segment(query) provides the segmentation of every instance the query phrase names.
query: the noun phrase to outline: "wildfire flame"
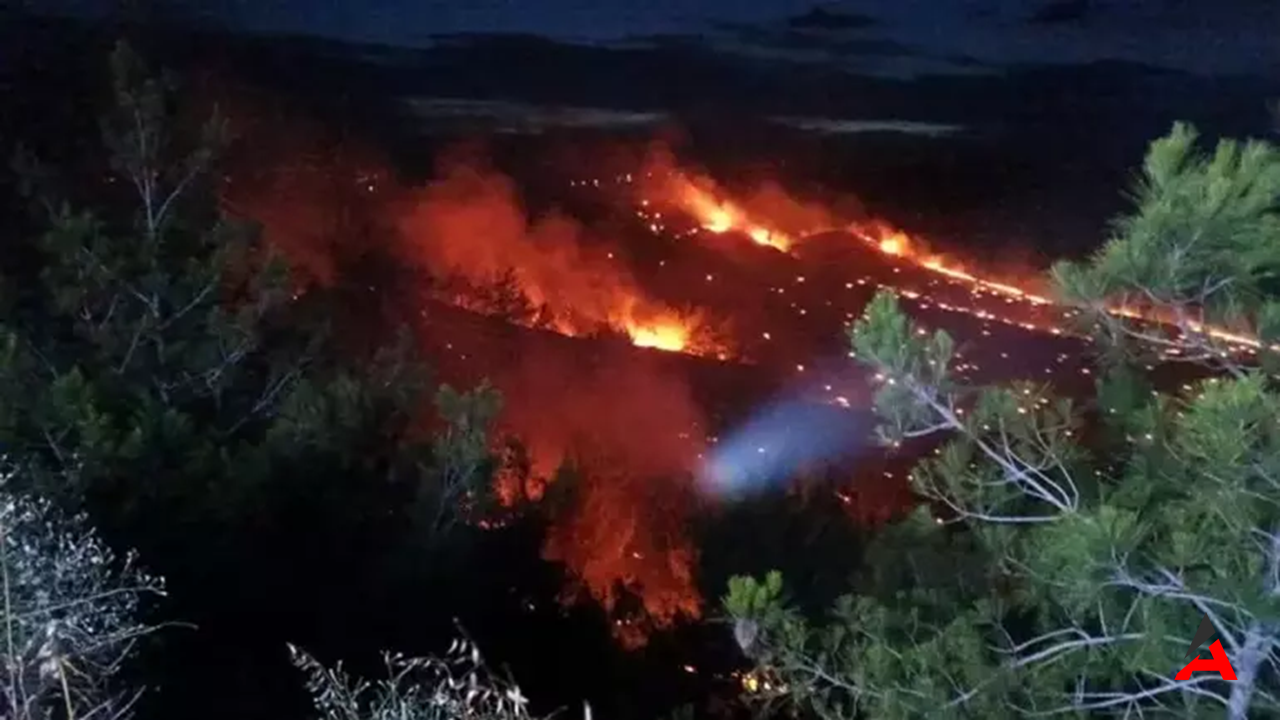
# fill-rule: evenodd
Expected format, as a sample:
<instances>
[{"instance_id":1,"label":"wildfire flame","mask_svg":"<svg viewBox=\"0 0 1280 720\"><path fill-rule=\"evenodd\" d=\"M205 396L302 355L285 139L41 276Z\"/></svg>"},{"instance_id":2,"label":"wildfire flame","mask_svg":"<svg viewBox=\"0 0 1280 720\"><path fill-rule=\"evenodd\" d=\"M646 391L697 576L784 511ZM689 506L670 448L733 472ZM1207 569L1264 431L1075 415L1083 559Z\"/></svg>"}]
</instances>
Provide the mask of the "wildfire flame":
<instances>
[{"instance_id":1,"label":"wildfire flame","mask_svg":"<svg viewBox=\"0 0 1280 720\"><path fill-rule=\"evenodd\" d=\"M742 232L759 245L771 247L783 252L788 252L794 243L793 239L782 231L751 221L744 209L726 199L717 199L711 190L701 187L689 178L682 175L676 175L673 179L675 193L686 211L699 220L702 229L715 234L721 234L732 231Z\"/></svg>"},{"instance_id":2,"label":"wildfire flame","mask_svg":"<svg viewBox=\"0 0 1280 720\"><path fill-rule=\"evenodd\" d=\"M408 257L434 272L444 271L465 280L465 290L448 295L447 301L481 313L501 315L514 323L551 329L569 336L585 336L603 327L627 335L636 346L697 355L724 356L728 350L711 338L703 317L682 315L648 296L627 269L587 242L588 230L567 215L555 213L534 217L523 207L511 179L471 165L445 165L437 179L426 187L405 193L396 214ZM499 292L486 291L505 281Z\"/></svg>"},{"instance_id":3,"label":"wildfire flame","mask_svg":"<svg viewBox=\"0 0 1280 720\"><path fill-rule=\"evenodd\" d=\"M825 227L812 227L790 232L781 228L779 223L749 212L743 205L719 196L716 184L709 178L695 176L682 169L666 167L671 176L662 188L662 201L676 206L696 219L702 229L715 234L734 232L743 234L759 245L771 247L781 252L791 252L802 237L832 230L842 230L860 239L883 254L904 259L922 268L981 289L1042 306L1057 305L1055 301L1019 285L982 276L954 261L929 252L923 242L879 220L847 224L841 227L833 223ZM1222 341L1238 348L1255 350L1262 347L1261 341L1251 335L1175 316L1162 308L1140 308L1112 303L1103 310L1114 316L1167 326L1178 327ZM1066 334L1067 328L1056 326L1045 329L1055 334Z\"/></svg>"},{"instance_id":4,"label":"wildfire flame","mask_svg":"<svg viewBox=\"0 0 1280 720\"><path fill-rule=\"evenodd\" d=\"M678 321L672 320L646 326L627 326L627 333L637 347L658 349L673 352L683 352L689 347L689 329Z\"/></svg>"},{"instance_id":5,"label":"wildfire flame","mask_svg":"<svg viewBox=\"0 0 1280 720\"><path fill-rule=\"evenodd\" d=\"M673 396L666 388L602 372L593 391L583 390L583 374L556 361L520 360L534 378L506 377L504 418L527 445L533 470L495 479L505 504L538 499L568 446L569 431L595 431L599 438L639 438L631 455L602 457L585 479L576 506L554 520L543 555L567 564L587 593L607 609L625 610L623 587L639 597L641 609L615 621L615 632L629 647L642 644L649 631L701 613L701 599L694 574L696 551L681 522L691 503L678 483L659 488L645 478L677 477L684 449L656 452L657 444L692 426L692 401L653 408L653 399ZM424 188L401 188L385 175L375 182L361 172L353 189L399 230L398 259L434 274L447 271L463 278L473 287L439 299L528 326L552 329L566 335L586 335L605 327L625 335L635 346L670 352L723 357L729 352L697 314L682 314L648 294L623 264L584 240L585 228L565 216L534 217L521 205L511 180L477 168L451 167ZM830 208L800 203L773 186L752 194L730 194L709 177L665 161L638 175L641 205L675 210L693 219L703 234L738 234L779 253L794 253L810 235L839 229L886 256L898 258L969 287L1052 308L1052 301L1020 283L997 280L928 249L924 241L881 221L841 221ZM340 271L340 260L319 241L338 228L339 205L330 199L352 188L331 188L329 178L352 174L314 172L282 174L278 182L233 187L233 198L268 225L268 237L324 282ZM1233 343L1257 347L1257 341L1245 335L1191 324L1191 328ZM1170 320L1146 308L1116 307L1110 311L1128 319ZM635 469L660 454L677 458L645 473ZM507 390L538 386L546 389L523 397ZM637 424L636 406L646 403L653 409ZM546 380L558 367L566 376L554 384ZM745 682L764 687L766 680L757 678ZM1036 328L1065 334L1063 327ZM510 285L493 291L504 277Z\"/></svg>"}]
</instances>

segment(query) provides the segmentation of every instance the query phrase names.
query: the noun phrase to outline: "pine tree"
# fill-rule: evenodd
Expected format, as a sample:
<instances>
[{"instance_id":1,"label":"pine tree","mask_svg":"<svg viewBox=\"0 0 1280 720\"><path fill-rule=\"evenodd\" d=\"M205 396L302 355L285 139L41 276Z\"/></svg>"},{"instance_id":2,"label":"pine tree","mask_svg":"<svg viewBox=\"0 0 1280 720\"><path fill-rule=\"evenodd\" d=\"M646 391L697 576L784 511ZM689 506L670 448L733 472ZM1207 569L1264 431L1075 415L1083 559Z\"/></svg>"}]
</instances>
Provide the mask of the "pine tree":
<instances>
[{"instance_id":1,"label":"pine tree","mask_svg":"<svg viewBox=\"0 0 1280 720\"><path fill-rule=\"evenodd\" d=\"M1222 140L1207 154L1190 126L1180 125L1150 147L1130 212L1116 223L1114 236L1086 263L1061 263L1052 271L1062 297L1080 308L1086 325L1099 328L1097 396L1077 403L1037 384L968 387L952 373L953 341L944 333L920 333L890 292L878 295L850 331L853 355L884 378L875 401L886 443L921 434L946 433L945 445L914 468L912 482L926 504L884 538L906 556L899 581L858 587L825 620L800 617L783 598L781 578L736 578L725 601L745 649L784 692L772 693L827 718L1007 718L1043 714L1192 717L1275 717L1280 711L1277 658L1280 622L1280 394L1270 373L1280 321L1280 150L1267 142ZM1210 672L1174 679L1203 616L1208 616L1238 678L1231 683ZM1139 322L1113 311L1121 306L1160 316L1163 326ZM940 557L965 560L961 569L930 569L921 560ZM1150 371L1194 364L1198 381ZM1233 336L1257 337L1257 347L1244 354Z\"/></svg>"},{"instance_id":2,"label":"pine tree","mask_svg":"<svg viewBox=\"0 0 1280 720\"><path fill-rule=\"evenodd\" d=\"M112 55L113 103L102 124L112 174L101 192L87 182L76 195L95 194L100 200L93 209L81 209L73 198L54 196L48 187L32 186L33 197L47 212L47 230L37 243L42 252L39 284L25 282L15 289L18 310L4 320L5 361L1 366L5 441L46 477L62 478L68 466L83 468L79 487L41 487L49 495L77 499L126 481L133 497L162 495L174 488L157 487L157 481L174 473L205 479L218 460L218 441L273 410L298 378L299 364L265 357L262 341L268 315L286 304L282 265L264 253L252 229L220 215L212 170L218 152L227 140L224 123L214 116L190 138L173 118L168 78L151 77L129 48L121 44ZM39 166L27 158L22 169Z\"/></svg>"},{"instance_id":3,"label":"pine tree","mask_svg":"<svg viewBox=\"0 0 1280 720\"><path fill-rule=\"evenodd\" d=\"M112 54L112 95L102 128L107 158L101 178L81 173L72 184L24 153L16 166L44 232L35 240L32 267L0 277L0 449L19 467L10 490L86 517L110 546L136 548L144 564L166 578L173 594L155 611L160 619L218 626L214 634L243 617L279 617L305 601L352 614L409 586L417 590L449 566L436 551L453 551L460 524L488 489L494 463L487 441L501 400L490 386L466 393L433 386L411 335L377 349L354 347L327 322L343 299L339 290L295 295L282 264L253 224L232 218L220 208L218 158L230 138L219 117L196 123L181 113L170 77L152 75L126 45ZM238 694L207 668L181 666L194 658L174 642L146 669L204 683L230 698ZM185 647L234 641L188 637ZM350 631L306 626L305 633ZM233 648L250 657L259 646Z\"/></svg>"},{"instance_id":4,"label":"pine tree","mask_svg":"<svg viewBox=\"0 0 1280 720\"><path fill-rule=\"evenodd\" d=\"M40 283L7 277L11 311L0 318L0 442L20 456L39 492L69 503L111 508L113 520L127 524L163 514L235 517L283 465L407 478L435 500L422 522L425 529L443 530L457 514L459 495L483 490L488 466L477 461L473 447L432 441L419 422L432 404L432 389L411 338L406 335L370 356L341 348L326 321L339 297L316 292L299 299L288 282L287 268L251 223L228 216L219 205L217 160L231 138L219 115L194 123L176 107L173 78L151 74L129 47L121 44L111 56L113 101L102 122L109 172L105 184L84 183L63 197L52 192L52 172L24 154L17 168L48 228L38 240ZM487 386L476 395L443 391L438 404L455 436L487 432L499 405L495 392ZM467 477L436 468L456 463L440 453L464 452Z\"/></svg>"}]
</instances>

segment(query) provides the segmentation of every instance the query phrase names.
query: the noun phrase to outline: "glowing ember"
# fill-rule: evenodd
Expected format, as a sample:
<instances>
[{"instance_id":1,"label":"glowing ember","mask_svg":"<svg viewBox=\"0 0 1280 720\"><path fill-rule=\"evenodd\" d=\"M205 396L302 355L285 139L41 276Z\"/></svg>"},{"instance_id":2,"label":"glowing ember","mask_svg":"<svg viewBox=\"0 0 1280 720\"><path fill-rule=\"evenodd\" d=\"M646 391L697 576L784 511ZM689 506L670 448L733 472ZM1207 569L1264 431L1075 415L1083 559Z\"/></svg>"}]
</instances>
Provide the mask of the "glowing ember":
<instances>
[{"instance_id":1,"label":"glowing ember","mask_svg":"<svg viewBox=\"0 0 1280 720\"><path fill-rule=\"evenodd\" d=\"M895 236L881 240L878 244L879 249L883 252L890 255L898 255L902 254L906 247L900 234Z\"/></svg>"},{"instance_id":2,"label":"glowing ember","mask_svg":"<svg viewBox=\"0 0 1280 720\"><path fill-rule=\"evenodd\" d=\"M641 327L628 327L628 334L635 346L645 348L650 348L672 352L684 352L689 344L689 330L683 326L675 323L665 323L656 325Z\"/></svg>"},{"instance_id":3,"label":"glowing ember","mask_svg":"<svg viewBox=\"0 0 1280 720\"><path fill-rule=\"evenodd\" d=\"M706 218L702 227L707 230L714 233L723 233L733 229L734 225L732 216L729 212L718 207L711 207L706 214Z\"/></svg>"},{"instance_id":4,"label":"glowing ember","mask_svg":"<svg viewBox=\"0 0 1280 720\"><path fill-rule=\"evenodd\" d=\"M752 240L758 244L773 247L777 249L785 251L790 247L791 243L789 239L785 236L778 232L759 227L754 227L747 230L747 234Z\"/></svg>"}]
</instances>

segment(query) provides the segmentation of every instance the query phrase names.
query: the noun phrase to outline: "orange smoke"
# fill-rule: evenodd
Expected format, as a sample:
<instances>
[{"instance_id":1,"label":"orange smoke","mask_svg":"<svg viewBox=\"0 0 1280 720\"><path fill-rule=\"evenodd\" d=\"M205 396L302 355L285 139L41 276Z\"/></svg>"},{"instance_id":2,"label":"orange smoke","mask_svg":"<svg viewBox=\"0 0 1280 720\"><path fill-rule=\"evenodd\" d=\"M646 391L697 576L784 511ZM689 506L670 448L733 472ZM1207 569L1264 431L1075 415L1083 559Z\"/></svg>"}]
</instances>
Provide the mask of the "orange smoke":
<instances>
[{"instance_id":1,"label":"orange smoke","mask_svg":"<svg viewBox=\"0 0 1280 720\"><path fill-rule=\"evenodd\" d=\"M483 165L455 159L442 165L435 179L421 188L401 188L365 156L337 154L332 143L299 144L292 123L247 157L255 174L242 176L227 193L247 214L264 222L267 238L315 281L332 283L364 252L377 249L434 281L434 297L476 311L577 337L603 331L625 335L635 346L715 356L726 352L699 315L679 312L649 296L631 271L577 221L561 213L530 214L511 179ZM573 589L599 602L611 616L617 637L631 648L643 643L649 632L701 614L701 599L693 576L698 556L686 528L697 499L686 477L701 446L701 417L685 383L637 360L636 353L604 353L588 366L581 357L525 351L517 362L488 373L505 395L503 425L527 447L527 470L494 478L503 502L539 498L566 459L574 470L567 506L555 509L541 555L564 565L575 582ZM906 260L970 286L1038 303L1049 302L1022 282L1000 282L932 251L919 239L888 224L793 197L778 183L764 182L745 192L733 192L706 174L680 166L671 154L660 148L649 153L637 178L644 205L691 217L703 234L742 234L760 246L794 254L810 236L835 229L881 253Z\"/></svg>"},{"instance_id":2,"label":"orange smoke","mask_svg":"<svg viewBox=\"0 0 1280 720\"><path fill-rule=\"evenodd\" d=\"M699 618L702 600L694 580L696 553L685 527L696 502L689 474L703 446L703 419L685 380L659 369L648 358L619 350L605 351L588 360L535 348L523 355L517 367L495 379L510 404L503 425L525 440L533 476L549 479L566 460L573 466L570 508L553 524L544 547L544 558L565 564L578 589L601 604L614 620L614 633L630 647L644 643L650 630L668 627L681 618ZM635 600L639 607L626 607L627 599ZM574 600L579 594L570 591L565 600Z\"/></svg>"},{"instance_id":3,"label":"orange smoke","mask_svg":"<svg viewBox=\"0 0 1280 720\"><path fill-rule=\"evenodd\" d=\"M673 474L689 471L702 449L701 438L694 433L705 422L686 381L636 353L607 347L585 358L569 349L532 347L521 355L519 363L501 371L493 379L506 399L503 420L526 442L535 474L550 476L566 453L576 448L590 448L592 455L607 454L611 464L646 475Z\"/></svg>"},{"instance_id":4,"label":"orange smoke","mask_svg":"<svg viewBox=\"0 0 1280 720\"><path fill-rule=\"evenodd\" d=\"M550 530L543 554L547 559L564 563L579 583L565 594L570 602L583 592L599 603L612 619L614 636L629 649L645 645L652 631L668 628L681 620L699 619L702 601L693 576L698 555L686 532L685 521L694 499L688 487L665 477L643 477L616 466L594 467L588 460L579 471L576 503L568 517ZM638 607L626 607L628 599L638 603Z\"/></svg>"},{"instance_id":5,"label":"orange smoke","mask_svg":"<svg viewBox=\"0 0 1280 720\"><path fill-rule=\"evenodd\" d=\"M445 164L436 180L422 188L405 193L394 216L404 238L406 259L426 271L463 279L471 286L490 287L508 278L529 308L529 317L512 319L544 326L570 336L587 335L605 329L626 334L638 346L697 354L721 354L726 350L712 341L702 318L694 314L682 314L648 298L626 267L589 245L586 230L572 218L553 212L537 218L528 218L510 178L472 164L455 161ZM489 310L484 300L457 294L448 300L481 312Z\"/></svg>"}]
</instances>

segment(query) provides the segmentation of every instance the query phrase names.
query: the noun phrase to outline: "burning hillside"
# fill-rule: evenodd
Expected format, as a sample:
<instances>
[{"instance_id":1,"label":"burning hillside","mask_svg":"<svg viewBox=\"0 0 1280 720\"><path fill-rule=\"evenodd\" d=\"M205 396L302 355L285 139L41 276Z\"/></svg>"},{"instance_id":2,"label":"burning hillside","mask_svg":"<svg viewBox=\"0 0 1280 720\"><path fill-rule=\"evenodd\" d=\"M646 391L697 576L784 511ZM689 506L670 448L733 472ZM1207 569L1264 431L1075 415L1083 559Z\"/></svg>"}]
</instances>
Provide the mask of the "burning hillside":
<instances>
[{"instance_id":1,"label":"burning hillside","mask_svg":"<svg viewBox=\"0 0 1280 720\"><path fill-rule=\"evenodd\" d=\"M967 300L950 293L950 298L938 296L937 283L929 282L930 289L912 288L890 283L905 297L944 309L1015 325L1036 333L1083 335L1078 323L1070 322L1078 311L1056 303L1042 287L1045 283L1036 272L1022 272L1018 281L985 274L943 254L932 252L924 242L877 218L847 218L818 205L797 200L776 184L764 183L745 195L735 198L709 177L681 168L666 151L653 152L643 174L638 178L641 216L651 221L651 230L659 231L663 212L683 213L697 223L696 231L713 235L737 233L757 244L788 254L805 253L805 246L820 241L833 242L841 234L860 241L884 256L903 259L909 265L946 280L969 296ZM1160 314L1142 302L1124 302L1105 308L1110 314L1150 324L1168 326L1184 332L1203 333L1225 343L1232 351L1248 353L1259 345L1249 334ZM1002 300L1005 308L996 309L988 307L990 298ZM850 275L854 265L840 271ZM627 175L623 181L630 184L633 178Z\"/></svg>"},{"instance_id":2,"label":"burning hillside","mask_svg":"<svg viewBox=\"0 0 1280 720\"><path fill-rule=\"evenodd\" d=\"M608 251L595 248L585 240L588 230L573 218L556 213L532 219L521 206L512 180L489 169L457 161L445 161L437 178L422 188L406 192L393 210L409 261L418 264L422 271L454 282L443 287L439 299L483 313L498 313L519 324L549 329L570 336L590 335L605 329L625 334L638 346L696 354L723 355L728 351L716 344L702 319L695 314L684 314L651 299L624 268L611 261Z\"/></svg>"},{"instance_id":3,"label":"burning hillside","mask_svg":"<svg viewBox=\"0 0 1280 720\"><path fill-rule=\"evenodd\" d=\"M313 282L334 283L352 257L378 249L419 280L413 292L392 301L413 304L424 344L446 380L469 382L488 376L507 399L502 426L529 451L528 477L502 489L501 497L536 501L566 466L577 490L546 538L543 556L565 564L582 590L614 615L617 636L630 646L641 645L649 632L701 614L696 548L687 534L688 521L699 509L694 477L720 430L782 387L802 387L804 397L851 413L866 412L871 380L845 360L841 332L879 287L894 287L924 322L950 330L961 342L960 371L976 381L1024 377L1064 384L1092 383L1074 310L1054 304L1034 283L987 277L878 219L797 199L773 182L736 192L678 163L670 152L656 147L632 168L568 183L561 206L535 211L525 201L518 181L472 155L446 154L429 182L405 187L368 156L340 165L341 156L281 159L254 179L232 179L228 204L264 221L267 239L288 253ZM840 497L885 503L902 484L899 476L849 477ZM582 219L571 211L574 199L588 196L609 221ZM1248 351L1250 339L1211 330ZM883 516L885 512L858 506L850 515ZM1137 308L1117 306L1113 313L1141 316ZM334 237L342 229L359 228L354 236Z\"/></svg>"}]
</instances>

